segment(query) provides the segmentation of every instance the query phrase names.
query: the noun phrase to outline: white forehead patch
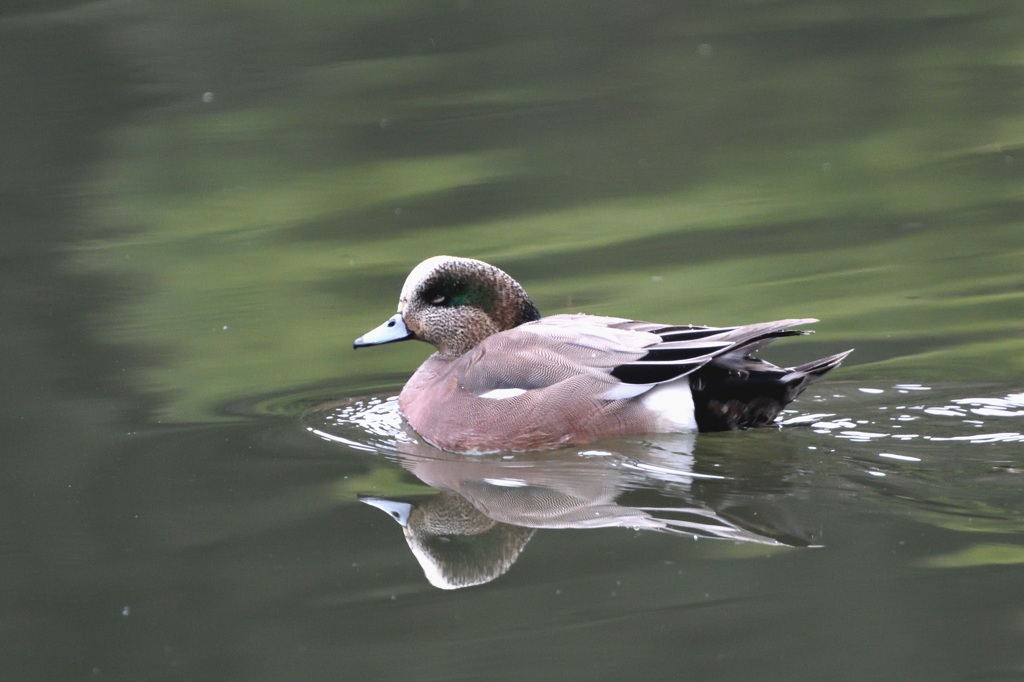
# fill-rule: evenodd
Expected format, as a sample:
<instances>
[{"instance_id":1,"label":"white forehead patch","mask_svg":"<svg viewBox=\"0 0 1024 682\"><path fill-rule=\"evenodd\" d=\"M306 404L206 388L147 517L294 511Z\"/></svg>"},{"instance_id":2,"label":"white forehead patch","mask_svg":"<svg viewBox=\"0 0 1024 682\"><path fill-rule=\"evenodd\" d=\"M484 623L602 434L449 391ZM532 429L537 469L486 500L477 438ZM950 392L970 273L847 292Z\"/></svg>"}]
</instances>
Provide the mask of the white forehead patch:
<instances>
[{"instance_id":1,"label":"white forehead patch","mask_svg":"<svg viewBox=\"0 0 1024 682\"><path fill-rule=\"evenodd\" d=\"M403 285L400 296L400 300L406 301L410 298L413 292L417 287L436 267L451 258L447 256L436 256L427 259L418 264L408 275Z\"/></svg>"},{"instance_id":2,"label":"white forehead patch","mask_svg":"<svg viewBox=\"0 0 1024 682\"><path fill-rule=\"evenodd\" d=\"M408 301L416 289L434 270L442 265L456 261L461 261L467 264L480 265L487 265L479 261L472 259L455 257L444 255L439 255L427 259L418 264L409 274L406 279L401 292L400 300Z\"/></svg>"},{"instance_id":3,"label":"white forehead patch","mask_svg":"<svg viewBox=\"0 0 1024 682\"><path fill-rule=\"evenodd\" d=\"M480 395L479 397L488 399L497 400L512 398L526 393L526 389L520 388L506 388L502 389L493 389Z\"/></svg>"}]
</instances>

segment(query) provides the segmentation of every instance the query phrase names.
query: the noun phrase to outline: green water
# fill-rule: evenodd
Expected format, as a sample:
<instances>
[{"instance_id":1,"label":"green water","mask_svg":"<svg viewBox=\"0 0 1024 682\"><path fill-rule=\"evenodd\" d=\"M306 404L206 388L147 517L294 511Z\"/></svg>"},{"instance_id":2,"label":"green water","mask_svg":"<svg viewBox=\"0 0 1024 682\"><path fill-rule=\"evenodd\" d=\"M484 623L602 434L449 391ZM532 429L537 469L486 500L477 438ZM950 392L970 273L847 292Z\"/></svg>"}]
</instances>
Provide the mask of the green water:
<instances>
[{"instance_id":1,"label":"green water","mask_svg":"<svg viewBox=\"0 0 1024 682\"><path fill-rule=\"evenodd\" d=\"M1024 517L1024 116L1024 6L1013 2L399 2L161 1L8 3L0 13L0 214L6 235L0 267L3 464L0 480L0 667L6 679L779 679L1024 680ZM444 253L487 259L518 278L545 314L579 311L679 323L726 325L789 317L819 317L815 335L774 345L767 357L788 364L856 347L849 361L792 407L790 428L672 440L633 439L554 457L454 459L409 444L389 401L429 351L419 343L352 352L351 341L393 314L404 275L424 257ZM489 533L459 548L517 546L514 557L477 586L441 591L393 519L359 499L366 496L490 511ZM630 523L545 525L485 495L503 479L628 510L667 508L738 530L744 541L691 539L691 534Z\"/></svg>"}]
</instances>

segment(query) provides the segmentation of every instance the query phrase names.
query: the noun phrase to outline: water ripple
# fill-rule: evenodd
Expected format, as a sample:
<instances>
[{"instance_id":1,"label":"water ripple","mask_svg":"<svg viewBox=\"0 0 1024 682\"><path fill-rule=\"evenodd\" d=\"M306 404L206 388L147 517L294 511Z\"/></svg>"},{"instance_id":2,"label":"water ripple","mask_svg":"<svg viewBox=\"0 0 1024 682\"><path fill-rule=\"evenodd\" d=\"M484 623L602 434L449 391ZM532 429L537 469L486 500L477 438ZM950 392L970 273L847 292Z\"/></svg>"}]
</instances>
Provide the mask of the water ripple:
<instances>
[{"instance_id":1,"label":"water ripple","mask_svg":"<svg viewBox=\"0 0 1024 682\"><path fill-rule=\"evenodd\" d=\"M959 442L972 444L1015 443L1024 441L1024 435L1018 430L985 430L997 423L1002 428L1007 418L1015 426L1024 415L1024 393L1009 393L1002 397L937 398L933 401L927 399L927 394L938 390L919 384L898 384L890 388L861 387L856 390L863 396L870 396L875 403L872 407L875 412L888 413L884 416L872 418L864 415L866 405L862 396L852 403L858 417L818 414L792 417L784 423L809 423L816 433L831 435L836 438L861 443L894 440L902 442L920 441L941 442ZM894 404L886 400L886 396L904 396L913 393L916 399L925 398L912 404L898 402ZM844 405L849 402L845 394L836 394L827 399L836 406ZM914 432L903 430L912 425ZM901 456L889 454L897 459Z\"/></svg>"}]
</instances>

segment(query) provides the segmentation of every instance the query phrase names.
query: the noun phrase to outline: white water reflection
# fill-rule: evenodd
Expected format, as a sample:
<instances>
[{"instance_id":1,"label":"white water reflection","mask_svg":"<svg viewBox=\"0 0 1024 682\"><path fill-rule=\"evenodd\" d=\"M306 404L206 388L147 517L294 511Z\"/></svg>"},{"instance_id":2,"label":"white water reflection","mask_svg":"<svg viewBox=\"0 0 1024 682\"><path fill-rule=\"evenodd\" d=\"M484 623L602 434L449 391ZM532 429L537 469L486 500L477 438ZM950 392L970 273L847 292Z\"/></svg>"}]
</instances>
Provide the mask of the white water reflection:
<instances>
[{"instance_id":1,"label":"white water reflection","mask_svg":"<svg viewBox=\"0 0 1024 682\"><path fill-rule=\"evenodd\" d=\"M1022 432L1014 430L985 430L996 425L992 420L988 421L971 417L986 417L1000 420L1024 417L1024 393L1010 393L1002 397L977 397L948 399L931 404L924 402L913 404L879 404L872 406L876 412L896 413L873 419L841 417L820 414L793 417L786 420L787 424L810 422L816 433L832 435L836 438L861 443L885 440L947 442L951 441L978 444L1016 442L1024 441ZM937 390L920 384L898 384L889 389L865 387L858 388L858 392L882 403L887 395L905 395L912 391L920 395ZM903 458L909 461L921 461L907 456L889 455L890 458ZM836 395L831 399L839 405L845 396ZM963 432L951 434L945 433L951 426ZM913 422L915 433L902 430ZM857 406L863 407L863 401Z\"/></svg>"}]
</instances>

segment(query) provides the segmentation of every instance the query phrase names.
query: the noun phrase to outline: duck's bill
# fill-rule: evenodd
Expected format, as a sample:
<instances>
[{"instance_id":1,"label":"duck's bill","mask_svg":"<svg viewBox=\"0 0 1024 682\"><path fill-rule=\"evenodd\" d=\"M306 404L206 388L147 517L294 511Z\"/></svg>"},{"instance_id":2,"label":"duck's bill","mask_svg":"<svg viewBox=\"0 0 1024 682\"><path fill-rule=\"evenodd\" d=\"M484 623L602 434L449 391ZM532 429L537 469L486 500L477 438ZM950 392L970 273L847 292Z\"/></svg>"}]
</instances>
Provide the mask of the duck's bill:
<instances>
[{"instance_id":1,"label":"duck's bill","mask_svg":"<svg viewBox=\"0 0 1024 682\"><path fill-rule=\"evenodd\" d=\"M400 313L396 313L383 324L360 337L354 341L353 346L355 348L378 345L411 339L414 336L407 329Z\"/></svg>"},{"instance_id":2,"label":"duck's bill","mask_svg":"<svg viewBox=\"0 0 1024 682\"><path fill-rule=\"evenodd\" d=\"M398 522L401 526L406 527L408 524L408 519L413 507L411 503L398 500L392 500L370 496L359 495L359 501L382 510L387 513Z\"/></svg>"}]
</instances>

